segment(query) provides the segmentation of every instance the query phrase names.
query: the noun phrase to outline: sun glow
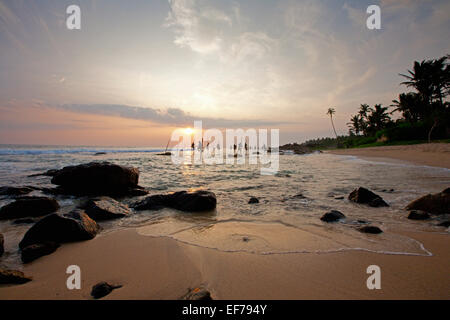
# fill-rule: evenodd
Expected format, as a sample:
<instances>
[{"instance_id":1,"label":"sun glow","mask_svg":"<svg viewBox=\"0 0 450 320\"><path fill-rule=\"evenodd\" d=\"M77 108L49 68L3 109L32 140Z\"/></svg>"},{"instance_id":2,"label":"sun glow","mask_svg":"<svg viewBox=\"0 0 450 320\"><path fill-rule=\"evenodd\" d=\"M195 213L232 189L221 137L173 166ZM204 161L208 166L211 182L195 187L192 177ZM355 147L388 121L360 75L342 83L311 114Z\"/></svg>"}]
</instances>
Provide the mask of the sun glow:
<instances>
[{"instance_id":1,"label":"sun glow","mask_svg":"<svg viewBox=\"0 0 450 320\"><path fill-rule=\"evenodd\" d=\"M184 130L185 134L190 135L194 133L194 129L192 128L185 128Z\"/></svg>"}]
</instances>

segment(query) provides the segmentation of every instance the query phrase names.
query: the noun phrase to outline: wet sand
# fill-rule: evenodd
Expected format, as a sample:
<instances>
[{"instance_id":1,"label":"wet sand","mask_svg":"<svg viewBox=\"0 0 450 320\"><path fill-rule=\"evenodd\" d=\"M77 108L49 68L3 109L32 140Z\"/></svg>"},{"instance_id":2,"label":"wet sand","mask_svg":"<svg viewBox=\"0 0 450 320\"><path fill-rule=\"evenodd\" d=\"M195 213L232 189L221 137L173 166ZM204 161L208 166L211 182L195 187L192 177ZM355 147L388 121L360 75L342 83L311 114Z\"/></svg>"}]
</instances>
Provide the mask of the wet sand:
<instances>
[{"instance_id":1,"label":"wet sand","mask_svg":"<svg viewBox=\"0 0 450 320\"><path fill-rule=\"evenodd\" d=\"M93 240L64 245L51 255L43 257L25 266L23 271L34 278L30 283L0 288L0 299L91 299L90 292L93 285L101 281L124 285L102 299L178 299L190 289L203 284L209 289L214 299L450 299L450 279L448 275L450 264L449 237L446 233L398 232L422 242L426 249L432 252L434 256L389 255L359 251L319 254L313 253L264 255L248 253L232 253L185 244L169 238L144 236L139 234L135 228L99 235ZM67 290L65 269L73 263L81 267L81 290ZM381 268L381 290L368 290L366 284L366 267L376 264Z\"/></svg>"},{"instance_id":2,"label":"wet sand","mask_svg":"<svg viewBox=\"0 0 450 320\"><path fill-rule=\"evenodd\" d=\"M389 146L354 149L342 149L327 151L326 152L339 155L351 155L363 158L369 158L372 160L387 161L398 160L415 164L439 167L450 169L450 143L432 143L430 144L407 145L397 146Z\"/></svg>"}]
</instances>

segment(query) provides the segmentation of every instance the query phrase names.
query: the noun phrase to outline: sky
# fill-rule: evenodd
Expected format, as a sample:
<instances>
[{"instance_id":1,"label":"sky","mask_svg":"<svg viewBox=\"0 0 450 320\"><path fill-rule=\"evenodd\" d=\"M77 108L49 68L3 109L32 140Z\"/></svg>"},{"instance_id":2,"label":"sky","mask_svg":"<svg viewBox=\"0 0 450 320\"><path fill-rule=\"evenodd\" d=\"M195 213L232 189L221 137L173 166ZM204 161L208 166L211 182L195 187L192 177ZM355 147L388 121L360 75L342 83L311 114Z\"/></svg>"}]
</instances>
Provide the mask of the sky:
<instances>
[{"instance_id":1,"label":"sky","mask_svg":"<svg viewBox=\"0 0 450 320\"><path fill-rule=\"evenodd\" d=\"M203 128L263 128L280 130L280 143L301 142L311 138L333 136L330 120L326 113L329 106L336 109L334 120L338 134L348 133L347 123L362 103L390 105L399 93L411 90L400 85L402 79L399 75L412 67L413 61L440 57L450 53L450 1L446 0L200 0L95 0L91 1L59 0L0 0L0 144L34 144L163 147L175 128L193 126L194 120L203 120ZM81 30L69 30L66 26L66 8L73 3L81 8ZM381 30L370 30L366 27L367 7L374 4L381 7Z\"/></svg>"}]
</instances>

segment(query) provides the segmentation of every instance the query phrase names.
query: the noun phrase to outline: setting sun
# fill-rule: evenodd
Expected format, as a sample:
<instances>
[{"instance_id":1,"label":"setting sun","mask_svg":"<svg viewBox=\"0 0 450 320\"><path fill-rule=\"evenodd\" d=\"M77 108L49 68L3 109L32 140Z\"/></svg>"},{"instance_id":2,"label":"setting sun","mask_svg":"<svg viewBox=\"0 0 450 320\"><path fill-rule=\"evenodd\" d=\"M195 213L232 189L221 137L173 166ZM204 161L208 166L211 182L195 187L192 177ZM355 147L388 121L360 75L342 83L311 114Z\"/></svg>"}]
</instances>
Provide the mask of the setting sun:
<instances>
[{"instance_id":1,"label":"setting sun","mask_svg":"<svg viewBox=\"0 0 450 320\"><path fill-rule=\"evenodd\" d=\"M190 135L194 133L194 129L192 128L187 128L184 130L185 134L186 134Z\"/></svg>"}]
</instances>

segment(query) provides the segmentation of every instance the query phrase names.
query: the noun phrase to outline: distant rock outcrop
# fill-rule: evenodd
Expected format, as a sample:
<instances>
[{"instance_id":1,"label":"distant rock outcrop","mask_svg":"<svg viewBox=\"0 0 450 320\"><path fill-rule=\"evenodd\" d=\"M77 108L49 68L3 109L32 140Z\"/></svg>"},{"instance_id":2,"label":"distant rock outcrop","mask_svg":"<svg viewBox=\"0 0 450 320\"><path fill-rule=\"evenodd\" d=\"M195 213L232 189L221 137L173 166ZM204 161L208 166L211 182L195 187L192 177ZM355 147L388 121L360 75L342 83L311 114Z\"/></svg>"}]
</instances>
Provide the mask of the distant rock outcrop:
<instances>
[{"instance_id":1,"label":"distant rock outcrop","mask_svg":"<svg viewBox=\"0 0 450 320\"><path fill-rule=\"evenodd\" d=\"M92 162L90 163L66 167L53 173L52 183L60 187L48 191L52 193L61 194L70 194L80 196L90 195L91 196L129 196L144 195L148 192L143 188L138 186L139 172L137 168L121 166L107 162Z\"/></svg>"},{"instance_id":2,"label":"distant rock outcrop","mask_svg":"<svg viewBox=\"0 0 450 320\"><path fill-rule=\"evenodd\" d=\"M301 144L293 143L291 144L287 144L280 147L279 148L280 151L292 151L296 154L308 154L313 152L314 151L310 148Z\"/></svg>"},{"instance_id":3,"label":"distant rock outcrop","mask_svg":"<svg viewBox=\"0 0 450 320\"><path fill-rule=\"evenodd\" d=\"M47 216L40 220L27 231L19 244L20 249L22 249L33 244L49 242L61 243L88 240L94 238L98 232L99 228L95 221L90 218L87 214L80 210L77 210L70 213L68 217L63 217L57 214L52 214Z\"/></svg>"},{"instance_id":4,"label":"distant rock outcrop","mask_svg":"<svg viewBox=\"0 0 450 320\"><path fill-rule=\"evenodd\" d=\"M199 190L201 191L183 191L160 195L153 195L148 197L142 201L137 203L132 207L136 210L157 210L166 207L188 212L196 212L209 211L215 209L217 202L215 194L212 192Z\"/></svg>"},{"instance_id":5,"label":"distant rock outcrop","mask_svg":"<svg viewBox=\"0 0 450 320\"><path fill-rule=\"evenodd\" d=\"M422 210L435 215L448 214L450 213L450 188L448 188L443 191L439 193L435 194L429 194L415 200L406 206L406 210Z\"/></svg>"},{"instance_id":6,"label":"distant rock outcrop","mask_svg":"<svg viewBox=\"0 0 450 320\"><path fill-rule=\"evenodd\" d=\"M58 210L59 206L58 202L54 199L46 197L31 197L26 196L26 197L17 198L14 202L8 204L0 208L0 220L11 219L15 219L27 217L37 217L52 213Z\"/></svg>"},{"instance_id":7,"label":"distant rock outcrop","mask_svg":"<svg viewBox=\"0 0 450 320\"><path fill-rule=\"evenodd\" d=\"M380 196L365 188L361 187L359 187L350 193L348 199L353 202L361 204L366 204L372 207L387 207L389 206Z\"/></svg>"}]
</instances>

